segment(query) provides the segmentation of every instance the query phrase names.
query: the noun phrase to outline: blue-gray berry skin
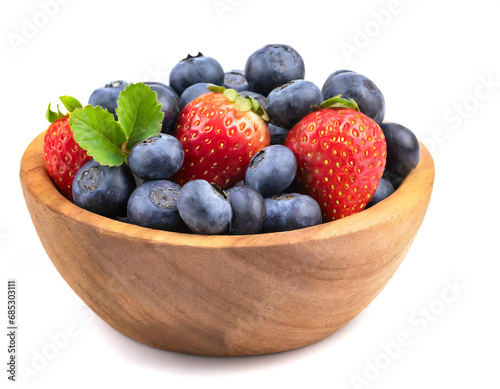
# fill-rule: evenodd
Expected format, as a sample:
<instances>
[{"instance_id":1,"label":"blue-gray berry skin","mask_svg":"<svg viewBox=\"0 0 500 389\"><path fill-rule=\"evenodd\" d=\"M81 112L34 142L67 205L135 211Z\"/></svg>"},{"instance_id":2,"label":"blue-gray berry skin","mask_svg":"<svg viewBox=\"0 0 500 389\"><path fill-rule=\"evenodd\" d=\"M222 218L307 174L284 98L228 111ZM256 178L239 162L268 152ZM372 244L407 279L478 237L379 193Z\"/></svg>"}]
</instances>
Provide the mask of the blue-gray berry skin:
<instances>
[{"instance_id":1,"label":"blue-gray berry skin","mask_svg":"<svg viewBox=\"0 0 500 389\"><path fill-rule=\"evenodd\" d=\"M214 59L198 53L198 55L194 57L190 55L186 58L175 65L170 74L169 85L176 91L179 96L190 86L199 83L211 83L222 87L224 80L224 71L221 65Z\"/></svg>"},{"instance_id":2,"label":"blue-gray berry skin","mask_svg":"<svg viewBox=\"0 0 500 389\"><path fill-rule=\"evenodd\" d=\"M233 89L239 92L247 90L249 87L248 83L245 77L244 71L240 70L234 70L225 73L223 86L229 89Z\"/></svg>"},{"instance_id":3,"label":"blue-gray berry skin","mask_svg":"<svg viewBox=\"0 0 500 389\"><path fill-rule=\"evenodd\" d=\"M389 180L383 177L382 177L379 183L376 191L369 203L367 205L365 209L367 209L378 203L391 195L395 190L393 186Z\"/></svg>"},{"instance_id":4,"label":"blue-gray berry skin","mask_svg":"<svg viewBox=\"0 0 500 389\"><path fill-rule=\"evenodd\" d=\"M181 218L178 211L177 204L178 197L181 190L180 186L168 180L156 180L146 182L134 190L128 201L127 212L128 222L137 225L150 228L178 232L184 232L187 228Z\"/></svg>"},{"instance_id":5,"label":"blue-gray berry skin","mask_svg":"<svg viewBox=\"0 0 500 389\"><path fill-rule=\"evenodd\" d=\"M192 231L199 234L219 234L225 231L230 225L232 217L232 210L229 202L222 192L217 190L205 180L192 180L185 184L182 188L178 198L177 205L181 218Z\"/></svg>"},{"instance_id":6,"label":"blue-gray berry skin","mask_svg":"<svg viewBox=\"0 0 500 389\"><path fill-rule=\"evenodd\" d=\"M179 96L172 87L169 86L163 83L155 81L150 81L146 82L143 82L147 85L150 86L154 85L162 87L168 89L174 96L177 100L178 102L179 100Z\"/></svg>"},{"instance_id":7,"label":"blue-gray berry skin","mask_svg":"<svg viewBox=\"0 0 500 389\"><path fill-rule=\"evenodd\" d=\"M127 82L120 80L109 83L106 85L95 90L91 95L89 99L88 104L94 106L100 106L104 109L106 109L111 113L116 116L117 101L120 94L129 84Z\"/></svg>"},{"instance_id":8,"label":"blue-gray berry skin","mask_svg":"<svg viewBox=\"0 0 500 389\"><path fill-rule=\"evenodd\" d=\"M268 123L268 126L270 134L270 144L273 145L283 145L286 138L290 130L288 129L277 126L271 123Z\"/></svg>"},{"instance_id":9,"label":"blue-gray berry skin","mask_svg":"<svg viewBox=\"0 0 500 389\"><path fill-rule=\"evenodd\" d=\"M245 68L245 74L251 91L259 93L266 96L275 88L292 80L305 78L305 66L302 58L297 51L288 45L278 44L271 44L263 47L255 52L248 58Z\"/></svg>"},{"instance_id":10,"label":"blue-gray berry skin","mask_svg":"<svg viewBox=\"0 0 500 389\"><path fill-rule=\"evenodd\" d=\"M245 176L245 184L250 186L258 191L263 197L267 197L281 193L284 190L292 183L295 177L297 169L297 163L296 158L292 151L285 146L281 145L273 145L265 148L255 155L252 159L247 169Z\"/></svg>"},{"instance_id":11,"label":"blue-gray berry skin","mask_svg":"<svg viewBox=\"0 0 500 389\"><path fill-rule=\"evenodd\" d=\"M251 97L257 101L263 108L267 110L268 105L268 101L267 98L262 95L258 93L246 90L242 91L238 93L243 97Z\"/></svg>"},{"instance_id":12,"label":"blue-gray berry skin","mask_svg":"<svg viewBox=\"0 0 500 389\"><path fill-rule=\"evenodd\" d=\"M274 232L287 231L304 228L320 224L322 223L322 215L320 206L315 200L308 196L296 193L284 194L265 199L266 212L266 216L263 228L264 232Z\"/></svg>"},{"instance_id":13,"label":"blue-gray berry skin","mask_svg":"<svg viewBox=\"0 0 500 389\"><path fill-rule=\"evenodd\" d=\"M145 182L145 180L141 178L134 174L133 175L135 181L136 187L140 186L141 185Z\"/></svg>"},{"instance_id":14,"label":"blue-gray berry skin","mask_svg":"<svg viewBox=\"0 0 500 389\"><path fill-rule=\"evenodd\" d=\"M264 199L261 194L252 188L246 185L231 188L231 189L226 192L232 209L233 215L231 224L230 233L234 235L243 235L259 233L262 229L266 214Z\"/></svg>"},{"instance_id":15,"label":"blue-gray berry skin","mask_svg":"<svg viewBox=\"0 0 500 389\"><path fill-rule=\"evenodd\" d=\"M172 134L174 129L180 112L180 108L178 99L171 90L167 89L168 88L157 83L144 83L149 86L151 90L157 93L157 101L161 103L162 107L161 109L164 114L164 118L162 124L162 128L161 133Z\"/></svg>"},{"instance_id":16,"label":"blue-gray berry skin","mask_svg":"<svg viewBox=\"0 0 500 389\"><path fill-rule=\"evenodd\" d=\"M313 106L319 106L324 100L321 90L312 82L303 80L294 80L274 89L268 96L268 106L267 111L269 115L271 122L276 125L283 128L290 129L304 117L313 111Z\"/></svg>"},{"instance_id":17,"label":"blue-gray berry skin","mask_svg":"<svg viewBox=\"0 0 500 389\"><path fill-rule=\"evenodd\" d=\"M182 94L180 98L180 109L182 110L185 106L198 97L202 95L210 92L207 88L209 84L207 83L197 83L187 88Z\"/></svg>"},{"instance_id":18,"label":"blue-gray berry skin","mask_svg":"<svg viewBox=\"0 0 500 389\"><path fill-rule=\"evenodd\" d=\"M406 178L409 174L418 164L420 160L420 144L413 132L406 127L396 123L391 123L387 122L381 124L382 131L384 132L387 148L387 162L385 172L387 175L395 177Z\"/></svg>"},{"instance_id":19,"label":"blue-gray berry skin","mask_svg":"<svg viewBox=\"0 0 500 389\"><path fill-rule=\"evenodd\" d=\"M391 183L395 190L398 189L404 180L404 178L387 171L385 171L383 175L383 177L389 181Z\"/></svg>"},{"instance_id":20,"label":"blue-gray berry skin","mask_svg":"<svg viewBox=\"0 0 500 389\"><path fill-rule=\"evenodd\" d=\"M116 167L103 166L93 159L92 159L82 166L74 178L72 190L74 203L80 207L97 214L110 217L124 216L126 213L127 202L130 195L136 187L134 179L130 170L126 164Z\"/></svg>"},{"instance_id":21,"label":"blue-gray berry skin","mask_svg":"<svg viewBox=\"0 0 500 389\"><path fill-rule=\"evenodd\" d=\"M129 154L128 161L130 168L134 174L144 180L161 180L170 178L173 174L179 170L182 165L184 158L184 152L181 144L179 140L171 135L163 134L157 136L151 137L135 146Z\"/></svg>"},{"instance_id":22,"label":"blue-gray berry skin","mask_svg":"<svg viewBox=\"0 0 500 389\"><path fill-rule=\"evenodd\" d=\"M343 73L354 73L354 72L350 70L342 69L343 70L338 70L334 72L331 74L330 75L325 82L323 88L324 89L326 85L329 85L336 76Z\"/></svg>"},{"instance_id":23,"label":"blue-gray berry skin","mask_svg":"<svg viewBox=\"0 0 500 389\"><path fill-rule=\"evenodd\" d=\"M349 98L354 99L360 108L361 112L372 118L377 124L381 124L385 115L385 100L383 95L379 88L369 79L363 75L349 71L343 71L333 77L331 75L323 86L322 90L325 100L335 96L342 95L343 98Z\"/></svg>"}]
</instances>

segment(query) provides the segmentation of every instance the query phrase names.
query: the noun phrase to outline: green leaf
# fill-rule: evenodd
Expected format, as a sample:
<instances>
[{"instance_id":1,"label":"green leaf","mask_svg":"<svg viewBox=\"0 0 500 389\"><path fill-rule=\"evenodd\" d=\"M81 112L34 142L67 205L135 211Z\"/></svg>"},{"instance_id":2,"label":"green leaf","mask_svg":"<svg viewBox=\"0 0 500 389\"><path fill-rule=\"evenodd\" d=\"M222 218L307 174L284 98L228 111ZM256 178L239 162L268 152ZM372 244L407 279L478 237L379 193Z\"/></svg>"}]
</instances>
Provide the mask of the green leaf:
<instances>
[{"instance_id":1,"label":"green leaf","mask_svg":"<svg viewBox=\"0 0 500 389\"><path fill-rule=\"evenodd\" d=\"M57 104L57 111L58 111L57 113L60 118L64 117L65 115L60 111L59 104Z\"/></svg>"},{"instance_id":2,"label":"green leaf","mask_svg":"<svg viewBox=\"0 0 500 389\"><path fill-rule=\"evenodd\" d=\"M207 87L207 88L210 92L219 93L225 93L223 92L227 89L226 88L222 86L218 86L213 84L209 84Z\"/></svg>"},{"instance_id":3,"label":"green leaf","mask_svg":"<svg viewBox=\"0 0 500 389\"><path fill-rule=\"evenodd\" d=\"M259 105L259 109L255 112L265 121L268 122L270 121L270 118L267 112L262 105Z\"/></svg>"},{"instance_id":4,"label":"green leaf","mask_svg":"<svg viewBox=\"0 0 500 389\"><path fill-rule=\"evenodd\" d=\"M97 161L103 165L118 166L125 162L127 155L122 149L123 145L128 139L123 128L119 123L115 121L114 116L106 110L103 110L100 106L94 107L87 105L85 108L76 110L71 113L69 119L70 128L74 134L75 141Z\"/></svg>"},{"instance_id":5,"label":"green leaf","mask_svg":"<svg viewBox=\"0 0 500 389\"><path fill-rule=\"evenodd\" d=\"M250 111L252 108L252 104L250 100L239 95L238 94L235 100L235 105L238 110L243 111Z\"/></svg>"},{"instance_id":6,"label":"green leaf","mask_svg":"<svg viewBox=\"0 0 500 389\"><path fill-rule=\"evenodd\" d=\"M82 108L82 104L75 98L70 96L61 96L60 99L63 104L70 114L72 112L77 108Z\"/></svg>"},{"instance_id":7,"label":"green leaf","mask_svg":"<svg viewBox=\"0 0 500 389\"><path fill-rule=\"evenodd\" d=\"M162 105L157 100L157 92L151 91L150 87L142 83L130 84L126 89L121 92L118 99L116 112L120 123L124 130L127 139L126 150L131 150L134 146L148 138L160 134L164 114L161 110Z\"/></svg>"},{"instance_id":8,"label":"green leaf","mask_svg":"<svg viewBox=\"0 0 500 389\"><path fill-rule=\"evenodd\" d=\"M341 109L352 109L356 111L360 111L360 110L355 100L351 99L345 99L341 97L343 95L339 95L331 98L323 102L320 106L320 108Z\"/></svg>"},{"instance_id":9,"label":"green leaf","mask_svg":"<svg viewBox=\"0 0 500 389\"><path fill-rule=\"evenodd\" d=\"M64 115L59 111L59 108L57 113L52 111L51 109L51 105L49 102L47 113L46 111L46 116L47 120L51 123L53 123L57 120L62 118L66 115Z\"/></svg>"},{"instance_id":10,"label":"green leaf","mask_svg":"<svg viewBox=\"0 0 500 389\"><path fill-rule=\"evenodd\" d=\"M236 99L239 95L237 91L233 89L225 89L225 90L223 93L227 100L231 102L235 102Z\"/></svg>"},{"instance_id":11,"label":"green leaf","mask_svg":"<svg viewBox=\"0 0 500 389\"><path fill-rule=\"evenodd\" d=\"M243 111L248 111L250 110L260 116L263 120L267 122L270 120L267 112L258 101L251 97L247 96L244 99L235 89L227 89L222 86L218 86L211 84L207 88L209 91L217 93L223 93L227 100L231 102L235 103L237 109Z\"/></svg>"},{"instance_id":12,"label":"green leaf","mask_svg":"<svg viewBox=\"0 0 500 389\"><path fill-rule=\"evenodd\" d=\"M256 113L260 106L260 103L252 97L246 96L246 98L250 100L251 104L251 110Z\"/></svg>"}]
</instances>

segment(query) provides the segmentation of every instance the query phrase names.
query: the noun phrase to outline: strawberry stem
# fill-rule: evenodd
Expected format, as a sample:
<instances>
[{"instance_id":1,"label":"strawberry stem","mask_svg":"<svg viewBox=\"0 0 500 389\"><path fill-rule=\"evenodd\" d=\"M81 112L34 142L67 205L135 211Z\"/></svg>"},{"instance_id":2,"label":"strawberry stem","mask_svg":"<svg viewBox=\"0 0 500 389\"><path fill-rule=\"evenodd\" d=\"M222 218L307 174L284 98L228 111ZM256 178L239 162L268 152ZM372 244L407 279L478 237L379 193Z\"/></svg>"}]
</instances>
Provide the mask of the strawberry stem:
<instances>
[{"instance_id":1,"label":"strawberry stem","mask_svg":"<svg viewBox=\"0 0 500 389\"><path fill-rule=\"evenodd\" d=\"M70 96L61 96L60 99L63 104L69 113L73 112L74 110L78 108L82 108L82 104L75 98Z\"/></svg>"},{"instance_id":2,"label":"strawberry stem","mask_svg":"<svg viewBox=\"0 0 500 389\"><path fill-rule=\"evenodd\" d=\"M72 112L78 108L82 108L82 104L75 98L68 96L61 96L60 99L63 104L70 114ZM63 118L69 114L63 114L60 110L59 105L57 105L57 112L53 112L51 109L51 104L49 104L46 114L46 117L49 122L52 123L57 120Z\"/></svg>"},{"instance_id":3,"label":"strawberry stem","mask_svg":"<svg viewBox=\"0 0 500 389\"><path fill-rule=\"evenodd\" d=\"M352 109L359 112L360 110L355 100L351 99L345 99L341 97L343 95L340 95L333 97L325 101L319 106L320 108L341 109Z\"/></svg>"},{"instance_id":4,"label":"strawberry stem","mask_svg":"<svg viewBox=\"0 0 500 389\"><path fill-rule=\"evenodd\" d=\"M55 122L57 120L66 117L60 111L58 105L58 111L57 113L52 111L51 108L51 104L49 103L46 115L47 120L51 123Z\"/></svg>"},{"instance_id":5,"label":"strawberry stem","mask_svg":"<svg viewBox=\"0 0 500 389\"><path fill-rule=\"evenodd\" d=\"M239 95L237 91L233 89L227 89L222 86L210 85L206 88L210 91L214 93L221 93L225 96L227 100L235 104L237 109L241 111L251 111L258 115L265 121L269 121L269 117L266 111L262 105L258 101L251 97L246 96L246 97Z\"/></svg>"},{"instance_id":6,"label":"strawberry stem","mask_svg":"<svg viewBox=\"0 0 500 389\"><path fill-rule=\"evenodd\" d=\"M128 142L124 142L122 145L121 149L123 153L127 156L130 154L130 151L127 146L128 144Z\"/></svg>"}]
</instances>

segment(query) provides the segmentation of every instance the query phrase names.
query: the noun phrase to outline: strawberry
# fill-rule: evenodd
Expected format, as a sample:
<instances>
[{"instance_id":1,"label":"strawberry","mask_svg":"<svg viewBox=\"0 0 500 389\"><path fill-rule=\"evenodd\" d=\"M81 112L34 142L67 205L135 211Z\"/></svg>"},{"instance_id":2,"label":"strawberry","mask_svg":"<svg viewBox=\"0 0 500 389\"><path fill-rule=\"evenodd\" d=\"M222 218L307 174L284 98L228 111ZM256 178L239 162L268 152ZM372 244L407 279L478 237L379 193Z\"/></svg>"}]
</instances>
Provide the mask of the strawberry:
<instances>
[{"instance_id":1,"label":"strawberry","mask_svg":"<svg viewBox=\"0 0 500 389\"><path fill-rule=\"evenodd\" d=\"M284 143L295 153L298 165L296 181L303 191L318 202L322 210L324 222L341 218L363 210L375 193L386 164L386 146L384 134L379 126L372 119L360 112L354 100L347 100L337 96L324 102L317 111L307 115L291 129Z\"/></svg>"},{"instance_id":2,"label":"strawberry","mask_svg":"<svg viewBox=\"0 0 500 389\"><path fill-rule=\"evenodd\" d=\"M257 101L249 97L243 98L233 89L212 86L208 88L211 92L200 96L187 105L182 111L179 117L174 134L182 143L185 153L184 161L182 166L172 179L181 185L195 179L202 179L218 185L223 189L231 187L244 178L247 166L254 155L270 144L270 136L266 120L268 120L267 113Z\"/></svg>"},{"instance_id":3,"label":"strawberry","mask_svg":"<svg viewBox=\"0 0 500 389\"><path fill-rule=\"evenodd\" d=\"M92 158L75 142L69 123L69 115L65 115L61 114L58 106L58 113L51 112L50 104L47 113L47 118L51 124L47 130L44 138L43 155L46 164L46 169L49 175L53 180L55 185L66 198L72 200L72 187L73 179L80 167ZM81 105L76 99L65 96L60 98L70 113L76 108L81 107Z\"/></svg>"}]
</instances>

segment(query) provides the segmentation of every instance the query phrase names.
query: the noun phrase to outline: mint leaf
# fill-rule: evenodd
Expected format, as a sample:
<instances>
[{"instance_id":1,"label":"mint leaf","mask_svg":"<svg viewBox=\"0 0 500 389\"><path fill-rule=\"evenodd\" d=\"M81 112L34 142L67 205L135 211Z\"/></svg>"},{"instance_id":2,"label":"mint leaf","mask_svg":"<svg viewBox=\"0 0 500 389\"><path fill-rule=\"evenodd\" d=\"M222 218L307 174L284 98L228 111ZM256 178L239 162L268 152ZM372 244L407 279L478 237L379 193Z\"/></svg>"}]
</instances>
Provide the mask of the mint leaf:
<instances>
[{"instance_id":1,"label":"mint leaf","mask_svg":"<svg viewBox=\"0 0 500 389\"><path fill-rule=\"evenodd\" d=\"M82 109L78 109L72 112L69 117L69 124L74 136L75 141L97 161L103 165L118 166L125 162L127 155L121 148L127 140L127 136L122 126L115 120L113 115L99 106L95 107L89 105Z\"/></svg>"},{"instance_id":2,"label":"mint leaf","mask_svg":"<svg viewBox=\"0 0 500 389\"><path fill-rule=\"evenodd\" d=\"M82 108L82 104L75 98L70 96L61 96L60 99L63 104L70 114L72 112L77 108Z\"/></svg>"},{"instance_id":3,"label":"mint leaf","mask_svg":"<svg viewBox=\"0 0 500 389\"><path fill-rule=\"evenodd\" d=\"M134 146L148 138L160 134L164 114L161 110L162 105L157 100L157 92L151 91L150 87L142 83L136 84L131 84L122 91L118 99L116 112L120 123L124 130L127 139L126 150L131 150Z\"/></svg>"},{"instance_id":4,"label":"mint leaf","mask_svg":"<svg viewBox=\"0 0 500 389\"><path fill-rule=\"evenodd\" d=\"M164 115L161 109L161 104L157 100L156 92L151 91L150 87L142 83L130 85L120 93L116 112L119 118L117 123L113 115L99 106L95 107L89 105L83 108L77 99L67 96L60 96L61 100L70 113L69 124L74 136L75 141L91 156L102 165L118 166L125 162L130 151L133 147L148 138L160 134ZM51 119L58 117L58 113L51 113L50 106L46 117Z\"/></svg>"}]
</instances>

